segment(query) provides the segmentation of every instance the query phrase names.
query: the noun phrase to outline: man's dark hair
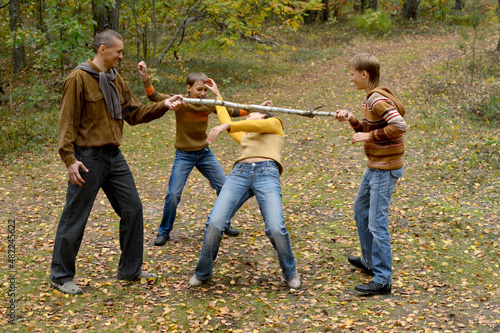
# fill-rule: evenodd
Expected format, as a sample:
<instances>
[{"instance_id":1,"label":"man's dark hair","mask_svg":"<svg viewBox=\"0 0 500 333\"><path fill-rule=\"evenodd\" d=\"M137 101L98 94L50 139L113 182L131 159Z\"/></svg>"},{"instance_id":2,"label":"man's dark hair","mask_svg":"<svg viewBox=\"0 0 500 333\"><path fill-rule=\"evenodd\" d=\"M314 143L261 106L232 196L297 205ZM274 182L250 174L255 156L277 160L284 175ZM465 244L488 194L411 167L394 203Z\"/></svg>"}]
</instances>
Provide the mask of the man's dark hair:
<instances>
[{"instance_id":1,"label":"man's dark hair","mask_svg":"<svg viewBox=\"0 0 500 333\"><path fill-rule=\"evenodd\" d=\"M123 41L123 37L120 34L113 30L109 29L106 29L102 31L97 33L94 37L93 44L93 50L95 55L97 53L100 46L103 45L109 48L113 47L115 44L116 39Z\"/></svg>"}]
</instances>

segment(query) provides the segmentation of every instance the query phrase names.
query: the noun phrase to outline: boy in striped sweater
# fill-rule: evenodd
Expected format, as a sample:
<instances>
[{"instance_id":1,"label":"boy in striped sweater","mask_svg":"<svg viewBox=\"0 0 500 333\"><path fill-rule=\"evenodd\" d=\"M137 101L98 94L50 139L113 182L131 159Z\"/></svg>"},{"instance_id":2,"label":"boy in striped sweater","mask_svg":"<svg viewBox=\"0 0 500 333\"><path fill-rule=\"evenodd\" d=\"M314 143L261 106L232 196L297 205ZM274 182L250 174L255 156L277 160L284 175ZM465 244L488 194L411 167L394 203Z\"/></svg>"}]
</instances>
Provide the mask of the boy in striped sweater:
<instances>
[{"instance_id":1,"label":"boy in striped sweater","mask_svg":"<svg viewBox=\"0 0 500 333\"><path fill-rule=\"evenodd\" d=\"M336 114L339 121L348 120L355 132L352 138L352 143L364 142L364 150L368 159L367 168L363 176L354 205L354 216L358 231L362 253L361 257L349 256L348 261L354 266L373 276L371 282L354 287L358 291L368 294L386 294L391 293L392 281L392 258L388 225L388 212L392 194L398 180L403 174L404 134L408 128L403 118L405 110L402 104L388 87L379 86L380 70L379 60L373 54L361 53L354 56L350 61L348 67L350 78L358 90L365 90L367 94L362 105L362 121L357 120L353 114L345 110L337 110Z\"/></svg>"}]
</instances>

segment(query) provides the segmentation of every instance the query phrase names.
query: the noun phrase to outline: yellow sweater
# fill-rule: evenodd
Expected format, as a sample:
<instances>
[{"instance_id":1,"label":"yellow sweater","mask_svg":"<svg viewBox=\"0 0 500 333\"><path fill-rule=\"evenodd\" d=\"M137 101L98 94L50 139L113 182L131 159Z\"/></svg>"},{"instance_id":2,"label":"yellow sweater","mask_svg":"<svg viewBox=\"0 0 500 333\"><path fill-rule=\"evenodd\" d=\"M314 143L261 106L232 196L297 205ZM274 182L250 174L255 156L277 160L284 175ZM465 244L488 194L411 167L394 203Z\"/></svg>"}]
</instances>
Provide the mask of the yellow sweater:
<instances>
[{"instance_id":1,"label":"yellow sweater","mask_svg":"<svg viewBox=\"0 0 500 333\"><path fill-rule=\"evenodd\" d=\"M265 158L273 160L278 164L281 175L283 171L283 166L281 162L281 155L284 145L284 139L285 135L282 122L279 118L274 117L261 120L248 120L232 122L225 107L220 106L216 106L219 119L221 124L230 123L231 126L229 130L231 137L241 144L242 151L240 155L233 165L242 160L255 157Z\"/></svg>"}]
</instances>

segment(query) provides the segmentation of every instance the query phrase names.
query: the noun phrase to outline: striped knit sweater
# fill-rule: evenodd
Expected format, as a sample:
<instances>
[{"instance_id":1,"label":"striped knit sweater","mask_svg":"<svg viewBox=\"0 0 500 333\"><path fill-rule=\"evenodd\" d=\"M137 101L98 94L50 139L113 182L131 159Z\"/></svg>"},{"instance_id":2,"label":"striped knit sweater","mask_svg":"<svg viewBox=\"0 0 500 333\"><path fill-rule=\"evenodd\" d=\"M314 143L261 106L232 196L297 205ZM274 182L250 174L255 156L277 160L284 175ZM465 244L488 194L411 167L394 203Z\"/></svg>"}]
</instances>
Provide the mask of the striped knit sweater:
<instances>
[{"instance_id":1,"label":"striped knit sweater","mask_svg":"<svg viewBox=\"0 0 500 333\"><path fill-rule=\"evenodd\" d=\"M365 143L364 147L365 153L368 158L367 168L374 169L393 170L403 167L402 157L404 153L404 134L407 130L407 126L404 118L405 110L402 104L388 87L377 87L368 93L363 103L362 124L356 118L350 122L351 125L356 132L366 132L370 133L370 139Z\"/></svg>"}]
</instances>

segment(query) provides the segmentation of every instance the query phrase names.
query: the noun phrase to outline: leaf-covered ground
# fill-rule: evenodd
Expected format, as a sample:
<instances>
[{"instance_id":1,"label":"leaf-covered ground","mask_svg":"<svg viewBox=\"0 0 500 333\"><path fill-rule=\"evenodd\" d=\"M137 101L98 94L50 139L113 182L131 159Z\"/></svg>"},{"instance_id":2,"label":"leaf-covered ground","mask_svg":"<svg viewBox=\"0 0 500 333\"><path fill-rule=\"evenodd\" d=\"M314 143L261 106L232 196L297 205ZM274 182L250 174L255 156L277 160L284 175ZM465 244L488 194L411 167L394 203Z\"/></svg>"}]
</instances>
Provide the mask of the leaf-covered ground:
<instances>
[{"instance_id":1,"label":"leaf-covered ground","mask_svg":"<svg viewBox=\"0 0 500 333\"><path fill-rule=\"evenodd\" d=\"M402 34L392 40L352 37L345 33L307 34L298 46L274 53L253 55L255 63L271 62L279 75L253 76L254 83L225 97L230 101L254 103L271 98L277 106L309 109L323 104L328 111L346 107L358 114L363 94L356 91L348 80L345 66L351 55L362 51L375 53L382 63L382 83L394 88L406 106L408 127L405 174L394 192L390 213L394 274L393 294L386 296L364 297L353 288L371 278L348 265L346 255L360 253L351 207L366 163L361 145L351 145L348 125L329 118L282 115L287 135L283 157L285 169L282 179L284 212L303 285L300 290L289 290L282 278L275 253L264 233L263 223L255 198L248 201L235 217L232 224L242 232L237 238L224 237L211 282L199 288L187 287L201 251L204 224L216 196L198 170L192 173L185 188L171 240L163 248L152 246L161 215L174 153L175 122L171 114L149 124L126 128L122 150L132 169L143 202L145 219L145 246L144 269L162 275L156 284L119 282L114 278L119 255L118 220L102 192L97 197L77 260L77 281L85 294L71 297L49 288L50 263L56 227L65 199L67 175L54 147L1 161L0 184L1 220L0 229L2 236L10 235L8 220L15 220L15 267L9 267L7 237L1 237L0 251L3 285L0 324L11 332L39 331L196 332L352 332L491 332L500 330L499 259L499 215L500 192L499 129L471 118L466 107L500 85L498 76L469 85L468 67L470 43L457 33ZM239 150L228 136L219 138L211 147L227 173ZM495 35L485 38L477 47L484 62L498 56L487 51L495 45ZM14 301L16 321L9 325L9 302ZM15 297L9 296L11 275L15 275ZM126 70L133 71L134 63L126 63ZM224 96L224 84L218 82Z\"/></svg>"}]
</instances>

